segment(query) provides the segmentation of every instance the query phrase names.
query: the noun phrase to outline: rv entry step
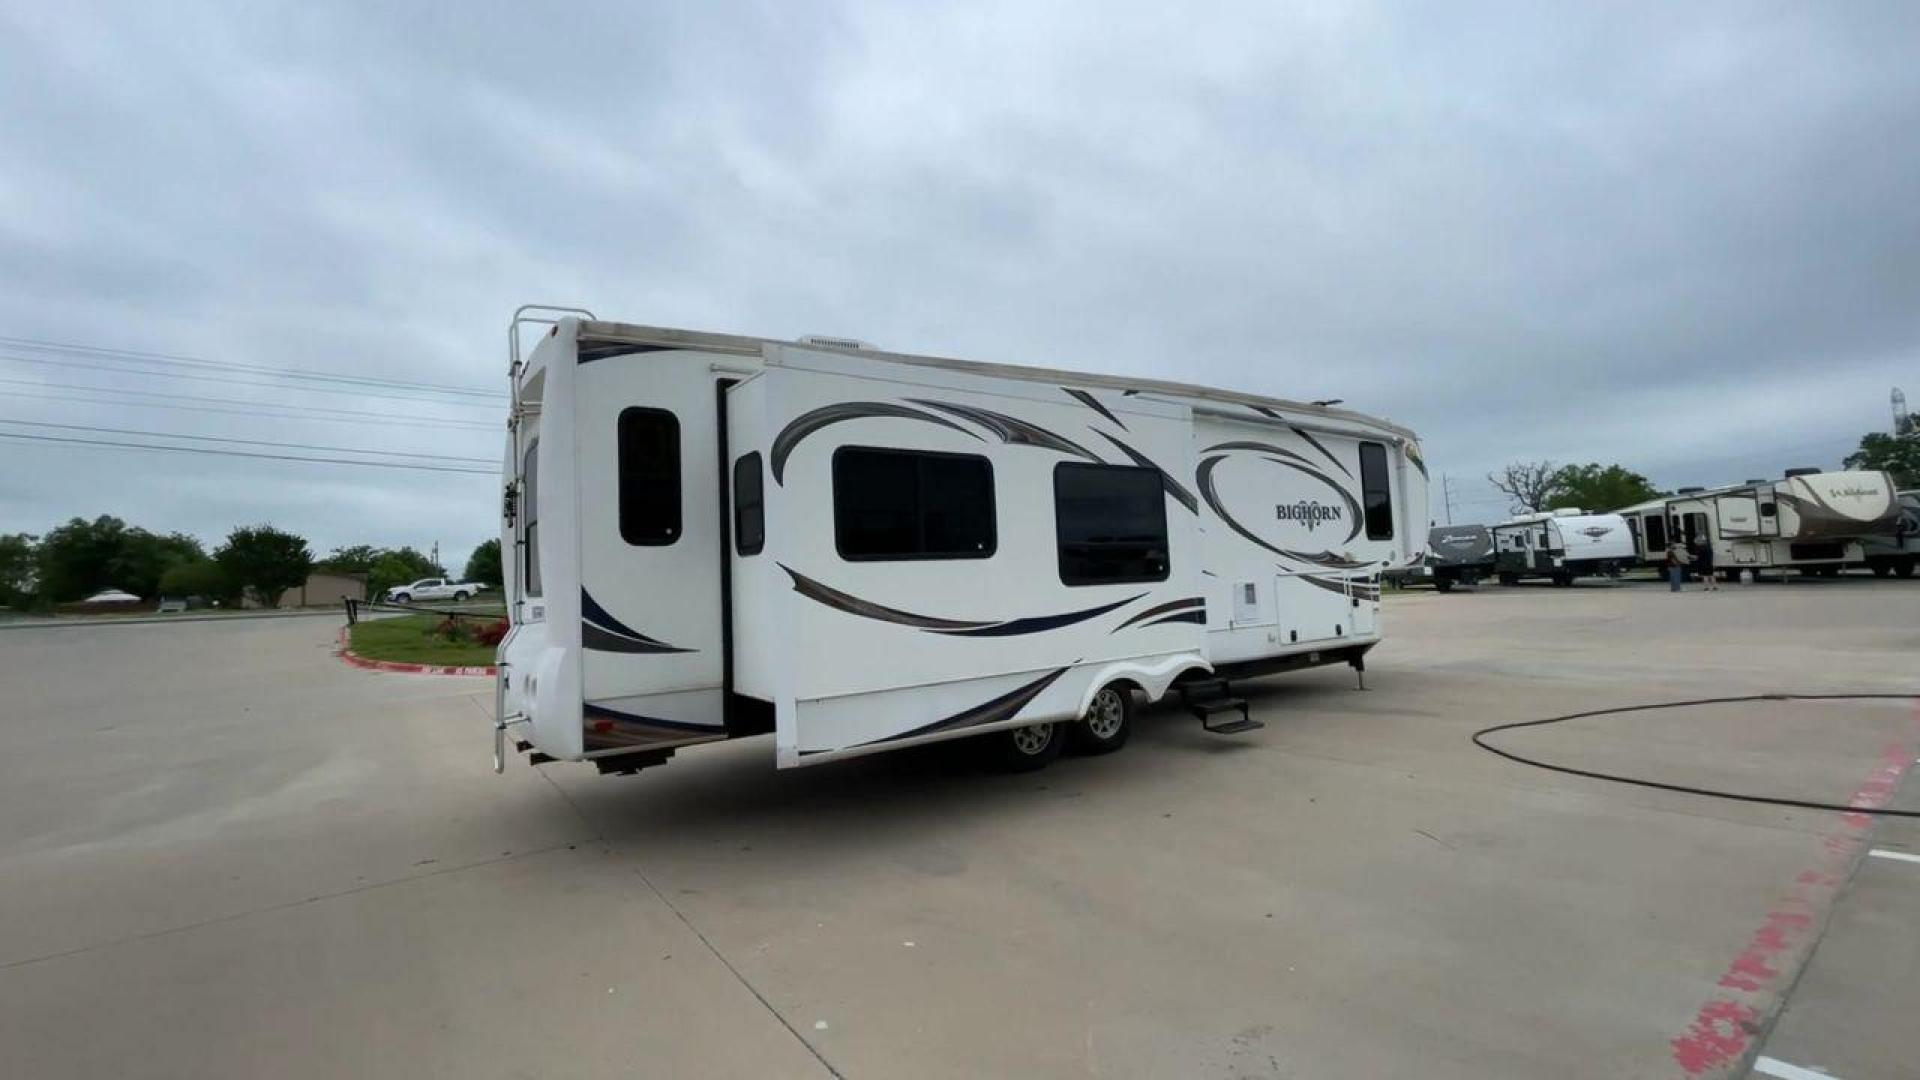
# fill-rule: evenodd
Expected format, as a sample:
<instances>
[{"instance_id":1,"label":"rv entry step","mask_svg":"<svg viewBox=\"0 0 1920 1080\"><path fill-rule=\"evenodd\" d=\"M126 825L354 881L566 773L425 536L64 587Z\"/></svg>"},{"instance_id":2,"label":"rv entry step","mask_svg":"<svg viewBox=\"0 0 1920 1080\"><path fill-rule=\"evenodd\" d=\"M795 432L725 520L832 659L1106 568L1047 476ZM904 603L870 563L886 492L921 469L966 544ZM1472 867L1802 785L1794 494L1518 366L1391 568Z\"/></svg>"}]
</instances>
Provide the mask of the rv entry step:
<instances>
[{"instance_id":1,"label":"rv entry step","mask_svg":"<svg viewBox=\"0 0 1920 1080\"><path fill-rule=\"evenodd\" d=\"M1226 680L1214 679L1183 684L1179 688L1185 708L1201 722L1204 730L1216 734L1237 734L1263 728L1265 723L1251 719L1245 699L1231 696ZM1219 715L1238 711L1240 718L1216 722L1214 718Z\"/></svg>"}]
</instances>

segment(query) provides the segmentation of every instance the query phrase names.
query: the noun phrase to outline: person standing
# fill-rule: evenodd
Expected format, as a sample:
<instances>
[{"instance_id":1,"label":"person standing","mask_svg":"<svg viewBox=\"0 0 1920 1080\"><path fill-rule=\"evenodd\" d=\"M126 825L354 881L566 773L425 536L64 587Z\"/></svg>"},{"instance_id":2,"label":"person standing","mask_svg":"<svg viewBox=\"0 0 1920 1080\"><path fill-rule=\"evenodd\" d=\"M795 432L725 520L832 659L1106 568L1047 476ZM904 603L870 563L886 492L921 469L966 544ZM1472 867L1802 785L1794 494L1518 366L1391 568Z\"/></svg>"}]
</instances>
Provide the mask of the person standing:
<instances>
[{"instance_id":1,"label":"person standing","mask_svg":"<svg viewBox=\"0 0 1920 1080\"><path fill-rule=\"evenodd\" d=\"M1708 538L1704 535L1694 538L1695 552L1693 564L1701 579L1704 591L1718 591L1719 582L1715 571L1713 546Z\"/></svg>"},{"instance_id":2,"label":"person standing","mask_svg":"<svg viewBox=\"0 0 1920 1080\"><path fill-rule=\"evenodd\" d=\"M1671 592L1681 592L1686 568L1691 559L1683 540L1676 536L1666 551L1666 565Z\"/></svg>"}]
</instances>

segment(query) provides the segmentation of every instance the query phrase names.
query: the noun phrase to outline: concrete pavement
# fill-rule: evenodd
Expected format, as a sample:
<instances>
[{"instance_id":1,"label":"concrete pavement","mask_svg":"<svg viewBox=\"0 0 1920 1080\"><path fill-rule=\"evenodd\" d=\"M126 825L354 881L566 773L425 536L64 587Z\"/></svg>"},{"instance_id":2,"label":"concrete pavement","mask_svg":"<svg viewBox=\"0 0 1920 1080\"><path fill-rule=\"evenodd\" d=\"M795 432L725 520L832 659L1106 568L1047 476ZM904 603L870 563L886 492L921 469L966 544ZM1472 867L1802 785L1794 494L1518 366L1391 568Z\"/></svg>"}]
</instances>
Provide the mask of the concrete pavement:
<instances>
[{"instance_id":1,"label":"concrete pavement","mask_svg":"<svg viewBox=\"0 0 1920 1080\"><path fill-rule=\"evenodd\" d=\"M1825 909L1758 991L1722 986L1796 883L1856 840L1831 814L1708 800L1531 771L1478 751L1466 734L1491 723L1618 704L1767 691L1914 689L1920 583L1838 581L1671 596L1655 586L1394 596L1363 694L1342 668L1248 684L1263 731L1231 740L1207 735L1178 710L1154 709L1126 752L1015 778L981 772L953 752L913 751L781 774L764 739L699 749L631 779L566 765L488 770L488 682L354 671L328 656L332 626L312 620L24 631L0 639L8 754L0 760L0 1076L786 1076L1715 1076L1759 1051L1764 1023L1717 1063L1675 1055L1706 1009L1731 993L1763 1013L1780 1004L1825 922ZM1888 745L1920 742L1910 703L1770 703L1602 718L1509 735L1513 747L1595 768L1844 801L1870 779ZM1823 1032L1815 1003L1901 966L1865 918L1874 971L1819 953L1775 1038L1802 1021ZM1859 877L1891 908L1920 897L1920 867L1881 860ZM1852 933L1846 893L1833 933ZM1895 1036L1849 1030L1854 1045Z\"/></svg>"}]
</instances>

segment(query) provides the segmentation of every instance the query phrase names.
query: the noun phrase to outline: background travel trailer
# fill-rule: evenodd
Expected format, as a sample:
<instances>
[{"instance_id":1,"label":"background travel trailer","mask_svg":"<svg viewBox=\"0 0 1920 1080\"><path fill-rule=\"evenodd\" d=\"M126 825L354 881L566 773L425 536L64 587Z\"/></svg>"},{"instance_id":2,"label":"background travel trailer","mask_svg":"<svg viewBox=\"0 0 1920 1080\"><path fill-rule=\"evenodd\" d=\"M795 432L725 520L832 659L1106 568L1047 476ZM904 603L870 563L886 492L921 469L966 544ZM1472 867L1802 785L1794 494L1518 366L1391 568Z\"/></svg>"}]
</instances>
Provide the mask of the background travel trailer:
<instances>
[{"instance_id":1,"label":"background travel trailer","mask_svg":"<svg viewBox=\"0 0 1920 1080\"><path fill-rule=\"evenodd\" d=\"M1495 573L1494 539L1490 529L1485 525L1437 526L1429 531L1427 561L1436 590L1443 592L1451 591L1455 584L1475 585L1483 577Z\"/></svg>"},{"instance_id":2,"label":"background travel trailer","mask_svg":"<svg viewBox=\"0 0 1920 1080\"><path fill-rule=\"evenodd\" d=\"M1637 558L1632 535L1625 518L1615 514L1589 515L1574 508L1519 516L1491 527L1494 546L1495 568L1503 585L1529 578L1546 578L1563 587L1579 576L1612 576L1632 566Z\"/></svg>"},{"instance_id":3,"label":"background travel trailer","mask_svg":"<svg viewBox=\"0 0 1920 1080\"><path fill-rule=\"evenodd\" d=\"M513 630L501 647L497 705L503 731L544 758L594 758L609 772L655 763L677 746L773 730L781 767L1001 730L1016 753L1046 759L1065 733L1044 724L1130 708L1135 692L1158 698L1178 681L1360 660L1379 638L1379 574L1423 555L1427 473L1410 431L1352 412L1170 384L881 353L852 342L789 342L648 328L562 316L515 372L502 527ZM1072 730L1095 750L1126 737L1111 719Z\"/></svg>"},{"instance_id":4,"label":"background travel trailer","mask_svg":"<svg viewBox=\"0 0 1920 1080\"><path fill-rule=\"evenodd\" d=\"M1864 562L1862 538L1895 536L1900 512L1892 479L1884 472L1790 469L1781 481L1755 481L1713 489L1683 489L1674 496L1641 504L1620 511L1633 526L1639 559L1646 565L1663 566L1665 549L1677 535L1691 547L1696 537L1704 536L1714 545L1716 569L1729 579L1743 570L1762 571L1793 568L1812 573L1838 574L1845 564Z\"/></svg>"}]
</instances>

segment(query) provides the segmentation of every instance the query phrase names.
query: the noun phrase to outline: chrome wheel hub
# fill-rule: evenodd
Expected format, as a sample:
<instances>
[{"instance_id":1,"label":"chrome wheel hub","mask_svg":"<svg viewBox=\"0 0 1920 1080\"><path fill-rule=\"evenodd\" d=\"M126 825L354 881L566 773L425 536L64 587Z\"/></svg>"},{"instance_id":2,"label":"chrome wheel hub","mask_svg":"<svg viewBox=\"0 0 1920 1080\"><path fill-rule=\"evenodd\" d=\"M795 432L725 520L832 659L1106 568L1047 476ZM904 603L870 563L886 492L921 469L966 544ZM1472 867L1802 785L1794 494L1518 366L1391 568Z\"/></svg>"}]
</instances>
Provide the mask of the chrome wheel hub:
<instances>
[{"instance_id":1,"label":"chrome wheel hub","mask_svg":"<svg viewBox=\"0 0 1920 1080\"><path fill-rule=\"evenodd\" d=\"M1042 724L1014 729L1011 733L1011 738L1016 749L1023 754L1036 755L1046 750L1053 736L1052 725Z\"/></svg>"},{"instance_id":2,"label":"chrome wheel hub","mask_svg":"<svg viewBox=\"0 0 1920 1080\"><path fill-rule=\"evenodd\" d=\"M1099 691L1092 700L1084 719L1087 728L1093 735L1102 740L1112 739L1120 730L1124 719L1124 706L1117 689L1109 687Z\"/></svg>"}]
</instances>

